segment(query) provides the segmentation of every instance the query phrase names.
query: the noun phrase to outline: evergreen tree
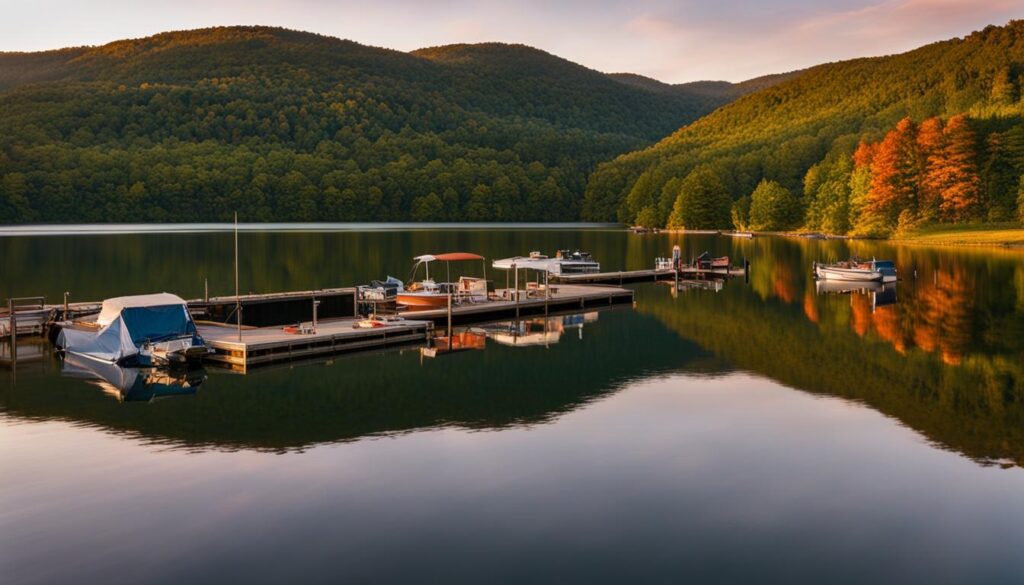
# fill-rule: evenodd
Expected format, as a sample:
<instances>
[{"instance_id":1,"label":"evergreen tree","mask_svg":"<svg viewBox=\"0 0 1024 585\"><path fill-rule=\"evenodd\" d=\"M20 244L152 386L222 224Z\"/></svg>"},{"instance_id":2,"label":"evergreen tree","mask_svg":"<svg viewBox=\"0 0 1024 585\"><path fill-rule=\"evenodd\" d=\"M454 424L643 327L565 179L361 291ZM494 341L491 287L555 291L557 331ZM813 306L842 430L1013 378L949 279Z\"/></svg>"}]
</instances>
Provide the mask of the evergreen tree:
<instances>
[{"instance_id":1,"label":"evergreen tree","mask_svg":"<svg viewBox=\"0 0 1024 585\"><path fill-rule=\"evenodd\" d=\"M982 193L983 205L988 211L988 220L993 221L1008 221L1016 216L1016 207L1017 185L1020 174L1015 171L1007 155L1004 139L1005 135L1001 133L992 133L986 139L986 156L980 172L982 179Z\"/></svg>"},{"instance_id":2,"label":"evergreen tree","mask_svg":"<svg viewBox=\"0 0 1024 585\"><path fill-rule=\"evenodd\" d=\"M706 167L699 167L690 173L682 183L668 222L669 227L688 229L721 229L730 225L731 205L729 194L719 175L713 169Z\"/></svg>"},{"instance_id":3,"label":"evergreen tree","mask_svg":"<svg viewBox=\"0 0 1024 585\"><path fill-rule=\"evenodd\" d=\"M775 181L762 180L750 197L749 221L750 229L761 231L773 231L789 229L801 224L802 209L799 200L787 189Z\"/></svg>"}]
</instances>

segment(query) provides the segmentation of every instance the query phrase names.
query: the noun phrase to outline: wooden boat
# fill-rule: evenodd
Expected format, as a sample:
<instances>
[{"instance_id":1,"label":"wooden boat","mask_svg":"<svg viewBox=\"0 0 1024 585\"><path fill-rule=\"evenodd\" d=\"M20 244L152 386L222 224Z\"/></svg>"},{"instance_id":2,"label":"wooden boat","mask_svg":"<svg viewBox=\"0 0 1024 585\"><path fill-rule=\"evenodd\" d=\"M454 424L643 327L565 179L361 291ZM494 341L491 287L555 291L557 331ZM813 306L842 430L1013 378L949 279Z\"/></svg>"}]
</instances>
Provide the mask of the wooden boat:
<instances>
[{"instance_id":1,"label":"wooden boat","mask_svg":"<svg viewBox=\"0 0 1024 585\"><path fill-rule=\"evenodd\" d=\"M878 260L873 260L865 262L853 257L850 261L843 261L830 264L813 263L813 270L816 278L822 280L845 281L878 282L895 282L897 278L897 272L892 261Z\"/></svg>"},{"instance_id":2,"label":"wooden boat","mask_svg":"<svg viewBox=\"0 0 1024 585\"><path fill-rule=\"evenodd\" d=\"M420 310L446 308L450 294L453 304L459 304L466 302L484 302L488 299L486 278L460 276L456 282L450 282L450 263L458 261L486 260L481 256L470 253L457 252L445 254L416 256L411 276L412 284L400 287L395 297L398 305L409 310ZM440 261L445 263L448 282L437 283L430 275L430 263ZM425 278L420 281L414 281L420 266L424 266Z\"/></svg>"},{"instance_id":3,"label":"wooden boat","mask_svg":"<svg viewBox=\"0 0 1024 585\"><path fill-rule=\"evenodd\" d=\"M718 257L712 257L709 252L706 251L695 259L694 264L698 269L709 270L724 269L728 270L730 266L730 259L728 256Z\"/></svg>"}]
</instances>

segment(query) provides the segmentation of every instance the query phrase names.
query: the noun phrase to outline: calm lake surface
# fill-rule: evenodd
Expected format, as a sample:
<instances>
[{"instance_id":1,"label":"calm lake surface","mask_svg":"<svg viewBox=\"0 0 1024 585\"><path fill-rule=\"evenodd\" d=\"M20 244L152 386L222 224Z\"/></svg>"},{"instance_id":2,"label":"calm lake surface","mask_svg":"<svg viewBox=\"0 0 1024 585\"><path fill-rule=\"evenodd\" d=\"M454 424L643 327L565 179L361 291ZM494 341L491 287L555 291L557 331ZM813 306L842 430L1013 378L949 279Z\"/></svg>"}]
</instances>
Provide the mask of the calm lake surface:
<instances>
[{"instance_id":1,"label":"calm lake surface","mask_svg":"<svg viewBox=\"0 0 1024 585\"><path fill-rule=\"evenodd\" d=\"M1024 253L999 250L910 248L879 243L668 235L638 236L610 229L509 229L484 226L473 229L246 232L240 235L242 289L255 292L351 285L390 274L404 279L415 254L470 250L492 258L563 248L588 249L607 270L647 268L679 243L686 259L705 250L751 260L750 280L733 279L720 290L636 284L637 306L522 324L514 344L494 325L485 349L428 359L411 347L255 370L245 376L210 367L178 379L98 379L64 364L40 344L24 340L18 354L43 353L42 359L0 373L0 581L9 585L34 583L535 582L737 581L1009 583L1024 580ZM201 298L206 278L212 294L230 294L233 288L230 232L0 236L0 297L42 294L55 303L69 290L74 301L160 291ZM904 280L893 289L847 294L816 289L810 264L850 255L894 259Z\"/></svg>"}]
</instances>

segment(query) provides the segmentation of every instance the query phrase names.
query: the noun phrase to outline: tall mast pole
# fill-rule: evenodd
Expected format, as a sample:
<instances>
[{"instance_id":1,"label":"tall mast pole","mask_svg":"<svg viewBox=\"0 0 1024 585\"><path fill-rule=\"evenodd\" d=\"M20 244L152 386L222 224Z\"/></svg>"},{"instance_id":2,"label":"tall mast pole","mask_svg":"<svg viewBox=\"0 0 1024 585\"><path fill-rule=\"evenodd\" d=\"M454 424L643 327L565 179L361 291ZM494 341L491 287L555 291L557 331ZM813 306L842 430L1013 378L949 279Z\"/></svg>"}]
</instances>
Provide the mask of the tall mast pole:
<instances>
[{"instance_id":1,"label":"tall mast pole","mask_svg":"<svg viewBox=\"0 0 1024 585\"><path fill-rule=\"evenodd\" d=\"M236 316L238 340L240 343L242 340L242 330L241 309L239 291L239 261L238 238L238 231L237 210L234 214L234 275L235 285L236 307Z\"/></svg>"}]
</instances>

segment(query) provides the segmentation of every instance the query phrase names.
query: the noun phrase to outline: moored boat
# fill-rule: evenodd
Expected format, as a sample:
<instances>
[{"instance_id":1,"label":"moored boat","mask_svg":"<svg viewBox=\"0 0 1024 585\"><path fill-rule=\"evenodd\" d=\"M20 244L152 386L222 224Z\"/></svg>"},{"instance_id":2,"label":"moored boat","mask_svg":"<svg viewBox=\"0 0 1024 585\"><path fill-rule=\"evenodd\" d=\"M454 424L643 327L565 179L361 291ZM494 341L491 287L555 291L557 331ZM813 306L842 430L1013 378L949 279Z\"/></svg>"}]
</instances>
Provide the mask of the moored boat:
<instances>
[{"instance_id":1,"label":"moored boat","mask_svg":"<svg viewBox=\"0 0 1024 585\"><path fill-rule=\"evenodd\" d=\"M844 261L827 264L814 263L813 268L815 277L820 280L873 282L895 282L898 278L896 269L892 261L872 259L871 261L861 261L855 257L848 261Z\"/></svg>"},{"instance_id":2,"label":"moored boat","mask_svg":"<svg viewBox=\"0 0 1024 585\"><path fill-rule=\"evenodd\" d=\"M483 262L484 258L476 254L459 252L444 254L416 256L410 279L411 285L400 285L395 296L398 305L410 310L422 310L442 308L446 306L450 294L453 303L478 302L485 302L488 298L486 278L461 276L455 281L451 283L450 262L479 260ZM436 261L445 262L447 282L437 282L430 276L430 264ZM421 265L424 267L425 277L420 281L414 281Z\"/></svg>"},{"instance_id":3,"label":"moored boat","mask_svg":"<svg viewBox=\"0 0 1024 585\"><path fill-rule=\"evenodd\" d=\"M558 250L554 259L537 251L533 251L527 256L519 256L497 260L493 262L493 267L502 270L510 270L514 265L518 268L529 269L547 273L552 275L591 274L600 273L600 264L593 259L590 253L577 250Z\"/></svg>"},{"instance_id":4,"label":"moored boat","mask_svg":"<svg viewBox=\"0 0 1024 585\"><path fill-rule=\"evenodd\" d=\"M167 365L200 361L210 351L199 334L185 301L173 294L161 293L157 294L112 298L104 301L100 312L93 321L74 321L58 323L60 329L56 344L64 352L104 363L131 366Z\"/></svg>"},{"instance_id":5,"label":"moored boat","mask_svg":"<svg viewBox=\"0 0 1024 585\"><path fill-rule=\"evenodd\" d=\"M711 270L728 269L730 266L730 259L728 256L716 257L712 257L710 253L706 251L695 259L693 264L699 269L706 270Z\"/></svg>"}]
</instances>

